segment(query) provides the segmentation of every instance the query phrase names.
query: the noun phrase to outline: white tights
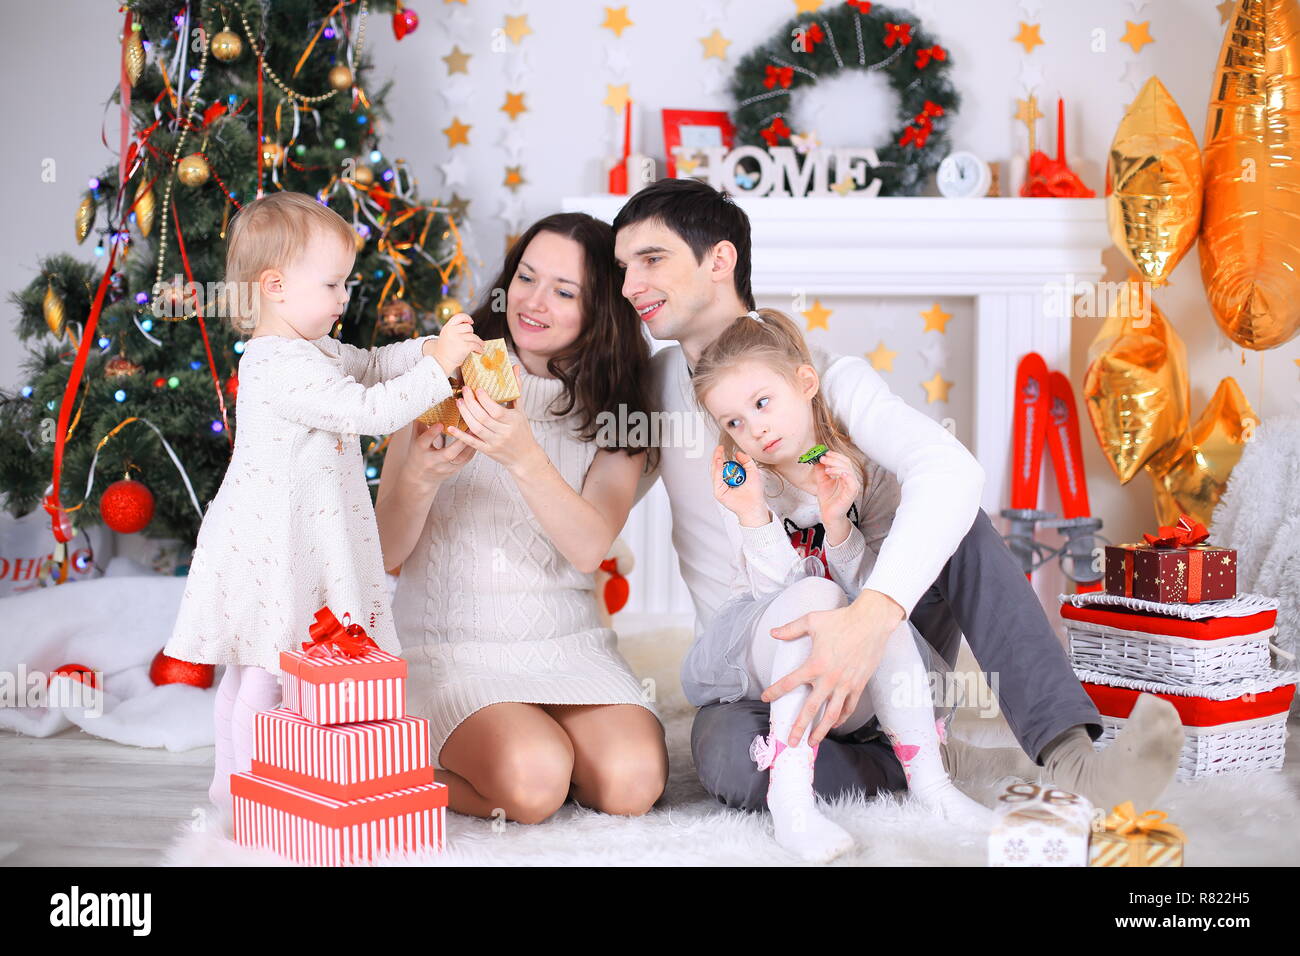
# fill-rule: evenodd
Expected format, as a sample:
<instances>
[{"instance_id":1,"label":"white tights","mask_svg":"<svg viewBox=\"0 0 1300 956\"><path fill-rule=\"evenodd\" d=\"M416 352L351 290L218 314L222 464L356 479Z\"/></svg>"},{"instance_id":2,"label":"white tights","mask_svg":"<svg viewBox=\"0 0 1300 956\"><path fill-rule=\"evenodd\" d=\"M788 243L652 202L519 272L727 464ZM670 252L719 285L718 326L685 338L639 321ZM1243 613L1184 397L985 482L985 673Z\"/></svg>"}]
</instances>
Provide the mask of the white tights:
<instances>
[{"instance_id":1,"label":"white tights","mask_svg":"<svg viewBox=\"0 0 1300 956\"><path fill-rule=\"evenodd\" d=\"M233 772L246 772L250 769L254 748L254 713L273 709L280 704L282 696L277 676L257 666L228 664L218 689L214 713L215 750L214 775L209 791L210 800L216 806L228 812L231 806L229 779Z\"/></svg>"}]
</instances>

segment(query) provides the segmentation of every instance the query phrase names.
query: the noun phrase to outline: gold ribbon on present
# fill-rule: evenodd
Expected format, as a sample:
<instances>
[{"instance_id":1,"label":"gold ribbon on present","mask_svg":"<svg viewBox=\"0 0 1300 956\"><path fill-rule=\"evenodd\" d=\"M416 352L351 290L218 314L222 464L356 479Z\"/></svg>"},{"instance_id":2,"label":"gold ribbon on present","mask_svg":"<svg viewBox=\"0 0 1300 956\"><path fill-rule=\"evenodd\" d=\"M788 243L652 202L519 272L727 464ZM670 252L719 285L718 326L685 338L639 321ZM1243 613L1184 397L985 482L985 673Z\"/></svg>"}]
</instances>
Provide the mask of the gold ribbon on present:
<instances>
[{"instance_id":1,"label":"gold ribbon on present","mask_svg":"<svg viewBox=\"0 0 1300 956\"><path fill-rule=\"evenodd\" d=\"M1164 811L1149 810L1138 816L1132 801L1126 801L1116 806L1104 823L1104 831L1096 835L1109 846L1099 847L1090 864L1098 866L1121 866L1142 867L1154 865L1181 865L1181 850L1186 841L1185 834L1176 824L1166 822L1168 816ZM1160 851L1149 855L1147 851L1159 846ZM1165 858L1178 861L1166 863Z\"/></svg>"}]
</instances>

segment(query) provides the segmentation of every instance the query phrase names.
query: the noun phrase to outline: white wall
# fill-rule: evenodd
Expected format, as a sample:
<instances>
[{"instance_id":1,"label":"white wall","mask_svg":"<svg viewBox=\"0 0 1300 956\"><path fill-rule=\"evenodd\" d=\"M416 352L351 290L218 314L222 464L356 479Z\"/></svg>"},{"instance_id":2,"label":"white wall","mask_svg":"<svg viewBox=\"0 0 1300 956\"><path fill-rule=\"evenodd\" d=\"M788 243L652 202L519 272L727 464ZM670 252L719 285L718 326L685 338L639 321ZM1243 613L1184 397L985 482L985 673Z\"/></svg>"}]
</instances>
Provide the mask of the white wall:
<instances>
[{"instance_id":1,"label":"white wall","mask_svg":"<svg viewBox=\"0 0 1300 956\"><path fill-rule=\"evenodd\" d=\"M507 89L525 89L528 109L515 123L527 143L522 162L527 184L518 191L526 224L557 209L560 197L604 191L604 156L615 151L616 119L603 102L606 82L627 82L644 112L642 151L662 158L661 108L728 109L725 86L712 93L699 39L717 26L730 41L727 71L793 14L790 0L731 0L724 21L706 22L707 2L627 0L633 25L620 38L601 26L605 4L594 0L481 0L465 5L416 0L421 28L398 44L385 17L373 19L366 33L381 74L398 80L388 103L395 119L384 139L387 154L408 159L427 198L439 194L444 180L436 165L450 158L442 132L453 114L440 91L447 78L443 60L454 42L471 55L466 101L453 111L472 127L469 146L455 148L470 169L462 195L469 198L481 282L490 279L502 253L505 224L497 215L509 191L501 185L508 159L497 139L512 123L500 109ZM1039 143L1055 142L1054 106L1058 93L1067 100L1069 159L1088 185L1101 193L1105 154L1125 105L1147 75L1159 74L1200 137L1222 28L1211 0L1150 0L1135 14L1133 0L1045 1L1038 19L1045 43L1027 58L1011 39L1027 16L1013 0L926 0L926 26L949 51L964 103L953 127L954 145L1004 163L1025 151L1024 133L1013 117L1023 61L1041 66ZM120 17L113 2L31 4L9 18L9 52L3 67L9 88L10 145L2 160L6 223L0 260L0 289L12 290L30 280L38 253L73 248L73 212L86 179L109 158L99 140L103 103L113 87ZM1208 311L1194 250L1156 300L1188 344L1194 415L1225 375L1235 375L1263 417L1296 409L1298 340L1264 355L1227 348ZM1093 504L1113 540L1128 540L1154 524L1149 481L1143 475L1121 489L1089 433L1084 433ZM530 69L522 87L506 86L510 52L494 52L492 31L524 11L534 32L522 41ZM0 309L0 381L12 386L19 378L11 308ZM1076 325L1070 376L1077 386L1086 368L1086 350L1100 320L1080 319ZM1154 42L1136 55L1120 41L1127 20L1149 20ZM54 184L40 183L40 161L55 157L60 175ZM627 77L616 78L609 63L610 50L627 54ZM917 403L916 382L900 381L895 390ZM1112 253L1108 278L1122 279L1121 257ZM1092 52L1096 29L1105 31L1106 52ZM449 11L460 11L463 27L444 26ZM870 125L869 104L860 123Z\"/></svg>"}]
</instances>

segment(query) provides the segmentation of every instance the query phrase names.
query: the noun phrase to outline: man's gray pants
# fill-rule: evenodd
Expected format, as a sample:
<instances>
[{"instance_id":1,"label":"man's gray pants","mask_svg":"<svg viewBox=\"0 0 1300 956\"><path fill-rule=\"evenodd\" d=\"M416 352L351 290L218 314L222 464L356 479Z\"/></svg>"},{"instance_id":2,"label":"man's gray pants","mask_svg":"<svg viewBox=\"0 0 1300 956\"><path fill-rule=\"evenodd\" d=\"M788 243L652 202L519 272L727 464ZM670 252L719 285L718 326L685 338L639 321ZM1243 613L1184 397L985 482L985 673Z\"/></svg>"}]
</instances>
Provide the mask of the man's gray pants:
<instances>
[{"instance_id":1,"label":"man's gray pants","mask_svg":"<svg viewBox=\"0 0 1300 956\"><path fill-rule=\"evenodd\" d=\"M992 690L996 690L1001 711L1025 752L1040 765L1043 747L1068 728L1083 724L1094 741L1102 732L1099 713L1081 686L1046 615L1019 565L982 508L963 540L911 614L911 623L952 669L955 665L963 633ZM769 732L769 705L760 700L744 699L707 705L698 710L692 726L692 752L698 775L705 789L728 807L755 810L765 808L768 771L759 771L748 755L753 736ZM907 789L903 769L874 721L848 736L828 736L820 745L814 769L814 791L826 800L851 792L874 793Z\"/></svg>"}]
</instances>

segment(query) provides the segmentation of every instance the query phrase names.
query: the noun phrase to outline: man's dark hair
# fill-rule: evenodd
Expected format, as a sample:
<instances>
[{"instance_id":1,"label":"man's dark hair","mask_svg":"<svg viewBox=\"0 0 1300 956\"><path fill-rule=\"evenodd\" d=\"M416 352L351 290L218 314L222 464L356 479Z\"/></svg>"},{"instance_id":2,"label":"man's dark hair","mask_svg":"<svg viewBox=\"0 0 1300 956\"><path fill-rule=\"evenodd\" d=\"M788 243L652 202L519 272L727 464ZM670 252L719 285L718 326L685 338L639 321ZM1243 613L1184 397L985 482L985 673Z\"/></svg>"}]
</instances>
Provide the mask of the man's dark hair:
<instances>
[{"instance_id":1,"label":"man's dark hair","mask_svg":"<svg viewBox=\"0 0 1300 956\"><path fill-rule=\"evenodd\" d=\"M622 207L611 224L615 235L622 228L647 220L657 220L683 240L692 251L698 264L715 244L725 239L733 244L737 253L733 277L736 294L748 310L756 308L751 289L751 236L749 218L725 190L720 191L701 181L692 179L666 178L657 181L639 190Z\"/></svg>"}]
</instances>

